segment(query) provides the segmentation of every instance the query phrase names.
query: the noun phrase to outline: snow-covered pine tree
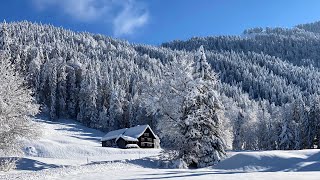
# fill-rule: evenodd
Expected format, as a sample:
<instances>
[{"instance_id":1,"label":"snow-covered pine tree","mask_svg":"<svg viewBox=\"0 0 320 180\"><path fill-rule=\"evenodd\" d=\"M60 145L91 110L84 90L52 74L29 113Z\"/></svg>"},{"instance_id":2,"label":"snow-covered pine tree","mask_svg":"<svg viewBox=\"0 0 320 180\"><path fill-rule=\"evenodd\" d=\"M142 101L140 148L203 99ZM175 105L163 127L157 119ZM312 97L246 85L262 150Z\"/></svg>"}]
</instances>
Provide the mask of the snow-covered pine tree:
<instances>
[{"instance_id":1,"label":"snow-covered pine tree","mask_svg":"<svg viewBox=\"0 0 320 180\"><path fill-rule=\"evenodd\" d=\"M41 56L38 50L39 49L33 48L30 55L32 60L30 62L28 66L29 75L28 80L29 83L33 85L31 86L34 87L35 91L38 92L40 91L40 80L41 62ZM19 64L21 64L20 56L21 55L17 54L14 63L18 65ZM36 100L39 101L40 99L39 94L37 93L34 95L36 96Z\"/></svg>"},{"instance_id":2,"label":"snow-covered pine tree","mask_svg":"<svg viewBox=\"0 0 320 180\"><path fill-rule=\"evenodd\" d=\"M81 82L81 86L79 94L79 111L77 119L81 122L88 126L94 127L94 122L95 124L98 120L97 107L96 109L97 103L96 105L97 97L97 81L96 72L92 66L94 65L90 64L89 64L84 71L85 75L84 74L84 78Z\"/></svg>"},{"instance_id":3,"label":"snow-covered pine tree","mask_svg":"<svg viewBox=\"0 0 320 180\"><path fill-rule=\"evenodd\" d=\"M258 137L257 133L258 129L257 124L259 122L258 119L258 105L257 103L253 103L249 105L245 105L243 115L244 113L244 123L242 126L241 131L243 139L243 150L257 150L258 148Z\"/></svg>"},{"instance_id":4,"label":"snow-covered pine tree","mask_svg":"<svg viewBox=\"0 0 320 180\"><path fill-rule=\"evenodd\" d=\"M317 126L315 125L316 121L311 120L311 115L310 108L306 106L304 106L303 112L303 116L301 124L301 149L308 149L313 148L314 135L316 131L316 129L313 129Z\"/></svg>"},{"instance_id":5,"label":"snow-covered pine tree","mask_svg":"<svg viewBox=\"0 0 320 180\"><path fill-rule=\"evenodd\" d=\"M37 128L33 122L32 124L31 116L32 116L38 113L39 107L35 102L35 100L32 96L32 91L25 86L26 84L25 80L15 71L13 66L8 58L4 56L2 52L0 52L0 156L7 155L12 155L21 151L20 141L19 140L23 138L34 138L38 133Z\"/></svg>"},{"instance_id":6,"label":"snow-covered pine tree","mask_svg":"<svg viewBox=\"0 0 320 180\"><path fill-rule=\"evenodd\" d=\"M295 135L294 137L295 132L294 123L292 117L291 104L287 104L282 108L283 113L283 117L281 123L281 130L279 136L279 149L284 150L289 150L294 149L295 143Z\"/></svg>"},{"instance_id":7,"label":"snow-covered pine tree","mask_svg":"<svg viewBox=\"0 0 320 180\"><path fill-rule=\"evenodd\" d=\"M271 139L275 142L275 146L274 149L279 149L279 143L280 145L279 136L280 134L282 129L281 124L282 126L281 121L283 118L283 116L281 108L277 106L276 107L274 103L272 103L270 109L271 114L270 121L272 122L273 126L272 138L269 139Z\"/></svg>"},{"instance_id":8,"label":"snow-covered pine tree","mask_svg":"<svg viewBox=\"0 0 320 180\"><path fill-rule=\"evenodd\" d=\"M302 134L304 130L303 128L302 130L302 124L304 120L305 116L305 105L300 96L292 105L292 121L294 128L294 148L295 150L299 150L302 149L302 138L303 140Z\"/></svg>"},{"instance_id":9,"label":"snow-covered pine tree","mask_svg":"<svg viewBox=\"0 0 320 180\"><path fill-rule=\"evenodd\" d=\"M108 111L109 116L107 124L108 124L109 128L109 130L113 130L121 128L125 128L120 122L123 117L123 109L121 101L121 96L120 91L121 91L119 86L116 82L116 85L114 85L115 89L111 92L109 104L110 104Z\"/></svg>"},{"instance_id":10,"label":"snow-covered pine tree","mask_svg":"<svg viewBox=\"0 0 320 180\"><path fill-rule=\"evenodd\" d=\"M67 105L68 116L71 118L75 118L77 113L77 100L78 90L76 82L76 72L75 68L74 68L70 66L67 70L68 71L67 80L67 90L68 88L67 95L67 102L66 107Z\"/></svg>"},{"instance_id":11,"label":"snow-covered pine tree","mask_svg":"<svg viewBox=\"0 0 320 180\"><path fill-rule=\"evenodd\" d=\"M96 128L100 128L99 129L107 131L110 130L109 120L108 109L103 105L102 109L99 113L98 122L98 124Z\"/></svg>"},{"instance_id":12,"label":"snow-covered pine tree","mask_svg":"<svg viewBox=\"0 0 320 180\"><path fill-rule=\"evenodd\" d=\"M8 35L7 24L5 21L4 22L1 28L0 29L0 49L3 50L7 51L9 50L9 46L10 40Z\"/></svg>"},{"instance_id":13,"label":"snow-covered pine tree","mask_svg":"<svg viewBox=\"0 0 320 180\"><path fill-rule=\"evenodd\" d=\"M269 113L268 112L266 105L267 102L263 101L259 102L258 114L258 117L259 121L257 123L257 133L256 135L258 139L258 149L263 150L269 150L274 149L277 138L273 136L274 131L272 122L270 120L271 118Z\"/></svg>"},{"instance_id":14,"label":"snow-covered pine tree","mask_svg":"<svg viewBox=\"0 0 320 180\"><path fill-rule=\"evenodd\" d=\"M244 121L244 115L242 111L239 111L237 118L232 122L234 122L233 125L233 141L232 146L233 150L242 150L243 146L243 138L244 140L242 129L243 129Z\"/></svg>"},{"instance_id":15,"label":"snow-covered pine tree","mask_svg":"<svg viewBox=\"0 0 320 180\"><path fill-rule=\"evenodd\" d=\"M149 113L159 117L157 125L159 129L159 134L163 140L163 145L168 149L177 150L179 153L172 159L178 159L185 166L205 167L213 164L221 160L225 154L224 149L225 147L220 128L219 109L221 106L218 101L217 93L214 89L217 83L217 79L206 60L203 47L201 47L196 58L196 63L193 56L184 55L174 57L173 60L167 63L164 68L164 73L162 78L155 82L155 86L150 88L144 95L146 99L145 104Z\"/></svg>"},{"instance_id":16,"label":"snow-covered pine tree","mask_svg":"<svg viewBox=\"0 0 320 180\"><path fill-rule=\"evenodd\" d=\"M220 161L225 155L225 144L222 138L221 125L218 112L219 113L221 106L218 100L218 95L216 90L214 89L217 82L216 76L211 69L210 66L206 60L206 58L203 46L201 46L198 51L198 55L195 64L193 74L193 80L190 85L192 85L187 94L182 119L185 124L185 128L183 134L185 138L182 160L183 159L188 166L194 166L200 168L212 165Z\"/></svg>"},{"instance_id":17,"label":"snow-covered pine tree","mask_svg":"<svg viewBox=\"0 0 320 180\"><path fill-rule=\"evenodd\" d=\"M310 109L309 118L310 118L309 120L311 124L310 125L309 134L311 138L309 140L311 141L309 145L310 147L308 148L312 148L316 146L319 150L320 148L320 98L319 96L315 96L312 98L314 98L312 102L313 103Z\"/></svg>"},{"instance_id":18,"label":"snow-covered pine tree","mask_svg":"<svg viewBox=\"0 0 320 180\"><path fill-rule=\"evenodd\" d=\"M51 120L55 120L57 117L57 83L57 65L55 61L53 60L51 63L51 65L50 70L51 70L50 74L48 74L49 83L50 91L50 112L49 110L50 118Z\"/></svg>"}]
</instances>

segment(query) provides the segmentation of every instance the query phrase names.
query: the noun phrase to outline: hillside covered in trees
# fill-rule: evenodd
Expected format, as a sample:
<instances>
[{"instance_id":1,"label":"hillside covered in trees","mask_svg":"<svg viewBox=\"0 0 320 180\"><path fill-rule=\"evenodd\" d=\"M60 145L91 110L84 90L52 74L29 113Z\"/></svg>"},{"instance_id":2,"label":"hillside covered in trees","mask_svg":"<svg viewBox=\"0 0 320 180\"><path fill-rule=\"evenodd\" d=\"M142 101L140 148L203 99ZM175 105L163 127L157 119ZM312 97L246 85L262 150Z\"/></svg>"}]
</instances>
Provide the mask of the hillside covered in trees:
<instances>
[{"instance_id":1,"label":"hillside covered in trees","mask_svg":"<svg viewBox=\"0 0 320 180\"><path fill-rule=\"evenodd\" d=\"M151 92L150 87L164 88L163 92L171 92L170 80L183 84L183 78L179 79L177 74L182 73L184 69L195 68L178 62L196 62L199 58L199 48L203 46L200 56L208 62L219 80L215 83L211 83L215 90L215 98L220 110L211 114L218 117L221 135L229 148L236 150L256 150L289 149L320 148L320 33L319 23L300 25L290 29L278 28L256 28L247 30L240 36L195 37L189 40L164 43L159 47L146 45L133 44L101 35L86 33L79 33L52 26L26 22L0 23L0 49L3 55L14 64L14 68L28 80L28 86L35 90L34 97L41 106L42 112L47 113L53 121L58 118L70 118L75 119L87 126L106 131L143 124L149 124L155 129L161 130L161 123L164 115L160 104L150 109ZM163 139L163 146L173 143Z\"/></svg>"}]
</instances>

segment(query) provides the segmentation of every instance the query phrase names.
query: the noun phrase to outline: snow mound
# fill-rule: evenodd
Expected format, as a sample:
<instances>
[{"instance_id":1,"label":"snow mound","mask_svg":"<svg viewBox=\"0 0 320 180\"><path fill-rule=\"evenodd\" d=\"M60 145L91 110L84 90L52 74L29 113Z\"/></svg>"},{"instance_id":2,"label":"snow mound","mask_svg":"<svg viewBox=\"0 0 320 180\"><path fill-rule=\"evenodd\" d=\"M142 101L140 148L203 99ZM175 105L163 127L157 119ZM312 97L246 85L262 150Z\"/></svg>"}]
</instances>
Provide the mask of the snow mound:
<instances>
[{"instance_id":1,"label":"snow mound","mask_svg":"<svg viewBox=\"0 0 320 180\"><path fill-rule=\"evenodd\" d=\"M36 148L32 146L29 146L25 148L24 153L28 156L38 156L38 152Z\"/></svg>"},{"instance_id":2,"label":"snow mound","mask_svg":"<svg viewBox=\"0 0 320 180\"><path fill-rule=\"evenodd\" d=\"M320 171L320 150L303 150L281 151L278 150L274 151L238 152L229 153L229 157L212 168L222 170L231 170L249 172L257 171L272 172L283 171L288 172L293 171L297 172L302 171Z\"/></svg>"},{"instance_id":3,"label":"snow mound","mask_svg":"<svg viewBox=\"0 0 320 180\"><path fill-rule=\"evenodd\" d=\"M141 148L136 144L128 144L127 143L126 148Z\"/></svg>"}]
</instances>

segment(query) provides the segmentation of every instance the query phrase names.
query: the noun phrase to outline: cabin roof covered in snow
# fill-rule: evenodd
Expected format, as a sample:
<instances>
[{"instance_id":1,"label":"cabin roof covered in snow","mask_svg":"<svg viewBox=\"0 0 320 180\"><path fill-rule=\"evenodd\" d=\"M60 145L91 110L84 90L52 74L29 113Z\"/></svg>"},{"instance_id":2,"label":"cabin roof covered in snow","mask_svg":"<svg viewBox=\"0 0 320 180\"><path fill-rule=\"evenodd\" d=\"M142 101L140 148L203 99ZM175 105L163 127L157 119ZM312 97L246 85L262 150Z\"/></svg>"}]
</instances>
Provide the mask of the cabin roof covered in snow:
<instances>
[{"instance_id":1,"label":"cabin roof covered in snow","mask_svg":"<svg viewBox=\"0 0 320 180\"><path fill-rule=\"evenodd\" d=\"M116 141L119 141L117 140L121 138L124 139L126 141L131 141L136 142L140 141L136 138L130 137L131 136L126 136L122 134L120 135L116 138Z\"/></svg>"},{"instance_id":2,"label":"cabin roof covered in snow","mask_svg":"<svg viewBox=\"0 0 320 180\"><path fill-rule=\"evenodd\" d=\"M124 133L127 129L128 128L123 128L125 129L121 129L113 131L108 132L102 139L102 141L105 141L118 138L118 137Z\"/></svg>"},{"instance_id":3,"label":"cabin roof covered in snow","mask_svg":"<svg viewBox=\"0 0 320 180\"><path fill-rule=\"evenodd\" d=\"M114 139L118 140L121 136L124 140L131 141L135 141L145 132L147 128L149 128L152 134L157 138L158 138L152 130L149 125L139 125L134 127L121 129L113 131L108 132L104 137L102 137L101 141L105 141Z\"/></svg>"}]
</instances>

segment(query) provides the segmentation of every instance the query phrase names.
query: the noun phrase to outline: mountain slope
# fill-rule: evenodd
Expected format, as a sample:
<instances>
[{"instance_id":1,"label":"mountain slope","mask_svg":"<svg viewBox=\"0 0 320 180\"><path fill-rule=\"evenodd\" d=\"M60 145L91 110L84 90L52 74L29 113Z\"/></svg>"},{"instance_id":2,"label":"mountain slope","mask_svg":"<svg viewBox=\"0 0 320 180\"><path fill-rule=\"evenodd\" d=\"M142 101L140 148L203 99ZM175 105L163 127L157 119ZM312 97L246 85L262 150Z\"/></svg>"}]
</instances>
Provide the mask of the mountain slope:
<instances>
[{"instance_id":1,"label":"mountain slope","mask_svg":"<svg viewBox=\"0 0 320 180\"><path fill-rule=\"evenodd\" d=\"M75 32L52 26L26 22L0 23L0 53L5 54L28 81L28 85L34 89L36 100L43 106L42 111L50 116L50 119L67 118L75 119L86 126L105 131L134 126L140 124L149 124L156 132L159 119L156 115L147 114L144 102L146 88L155 86L166 77L163 73L164 65L175 59L182 61L186 58L195 60L196 56L195 52L202 44L205 49L208 62L212 65L212 69L218 74L220 82L217 88L220 94L219 98L224 108L224 115L221 119L223 126L224 135L229 147L236 149L264 150L277 149L299 149L320 147L320 114L319 97L320 93L319 44L319 34L296 28L289 29L279 28L256 28L248 30L241 36L226 36L195 38L185 41L176 41L165 43L160 47L133 44L101 35Z\"/></svg>"}]
</instances>

